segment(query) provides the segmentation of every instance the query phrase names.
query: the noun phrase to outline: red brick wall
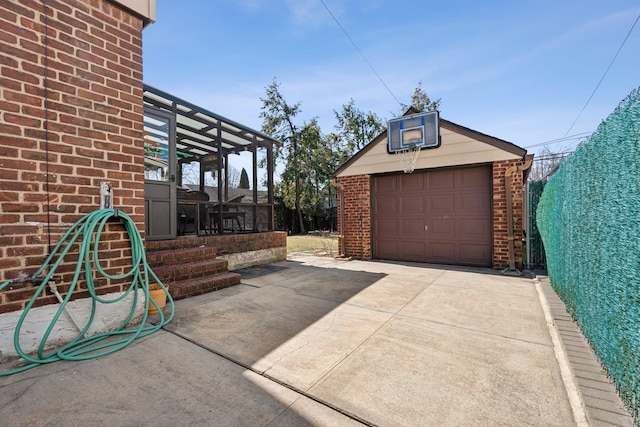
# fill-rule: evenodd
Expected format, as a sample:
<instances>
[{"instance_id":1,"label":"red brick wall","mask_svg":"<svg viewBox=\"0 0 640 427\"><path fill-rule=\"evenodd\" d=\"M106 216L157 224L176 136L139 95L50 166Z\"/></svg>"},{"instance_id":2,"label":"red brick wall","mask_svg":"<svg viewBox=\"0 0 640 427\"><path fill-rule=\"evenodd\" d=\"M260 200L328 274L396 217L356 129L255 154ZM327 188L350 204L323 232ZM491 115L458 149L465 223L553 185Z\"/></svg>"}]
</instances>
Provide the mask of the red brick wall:
<instances>
[{"instance_id":1,"label":"red brick wall","mask_svg":"<svg viewBox=\"0 0 640 427\"><path fill-rule=\"evenodd\" d=\"M228 235L217 235L194 238L188 237L179 238L175 240L153 241L145 241L145 247L148 252L166 250L177 250L192 247L194 240L200 246L210 247L215 248L214 258L218 255L223 255L268 249L279 248L286 248L286 243L287 233L277 231L270 232Z\"/></svg>"},{"instance_id":2,"label":"red brick wall","mask_svg":"<svg viewBox=\"0 0 640 427\"><path fill-rule=\"evenodd\" d=\"M344 228L341 224L342 218L339 214L338 228L343 233L343 237L340 237L340 247L344 247L344 256L362 259L371 259L372 255L371 248L371 177L367 175L341 177L336 181L342 185L344 189L344 211L341 211L342 207L338 205L338 212L343 212L344 218Z\"/></svg>"},{"instance_id":3,"label":"red brick wall","mask_svg":"<svg viewBox=\"0 0 640 427\"><path fill-rule=\"evenodd\" d=\"M509 160L511 161L493 162L493 267L498 269L508 267L508 244L507 221L505 178L506 170L513 166L518 166L522 164L522 160ZM522 237L523 231L524 193L523 172L517 171L510 176L512 176L511 185L514 241L516 268L522 269Z\"/></svg>"},{"instance_id":4,"label":"red brick wall","mask_svg":"<svg viewBox=\"0 0 640 427\"><path fill-rule=\"evenodd\" d=\"M0 1L0 281L22 278L35 272L48 253L49 243L54 246L68 227L85 214L99 208L99 186L102 181L110 182L115 196L114 204L134 219L141 233L144 229L144 201L142 59L142 20L106 0L49 0L45 11L41 1L25 0ZM112 223L103 245L106 269L113 273L127 269L128 242L124 240L121 225ZM33 292L28 284L15 284L13 290L0 294L0 313L20 309ZM102 292L121 289L119 284L101 281ZM73 266L67 264L59 270L65 283ZM38 305L55 301L51 295L43 295Z\"/></svg>"},{"instance_id":5,"label":"red brick wall","mask_svg":"<svg viewBox=\"0 0 640 427\"><path fill-rule=\"evenodd\" d=\"M365 259L371 259L371 177L367 175L340 177L337 182L344 187L344 219L345 225L343 233L344 247L344 256ZM502 269L508 267L508 241L505 184L505 173L508 167L522 165L520 160L497 162L493 163L493 267ZM517 268L522 268L522 246L524 189L522 172L516 172L512 177L512 200L514 224L514 236L515 258ZM343 230L341 223L342 218L339 214L339 230ZM339 204L338 213L342 209Z\"/></svg>"}]
</instances>

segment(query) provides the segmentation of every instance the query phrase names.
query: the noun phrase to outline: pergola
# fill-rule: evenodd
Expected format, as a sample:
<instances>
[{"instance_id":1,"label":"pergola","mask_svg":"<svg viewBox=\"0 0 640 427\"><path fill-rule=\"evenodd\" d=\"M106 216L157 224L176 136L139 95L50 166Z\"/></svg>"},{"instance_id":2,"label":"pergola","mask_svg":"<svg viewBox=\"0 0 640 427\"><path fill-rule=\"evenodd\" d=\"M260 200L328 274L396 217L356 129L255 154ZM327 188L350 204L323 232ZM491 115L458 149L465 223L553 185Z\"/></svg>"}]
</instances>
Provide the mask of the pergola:
<instances>
[{"instance_id":1,"label":"pergola","mask_svg":"<svg viewBox=\"0 0 640 427\"><path fill-rule=\"evenodd\" d=\"M172 115L175 119L175 148L177 164L176 180L178 187L183 186L182 177L183 165L195 162L199 163L199 192L205 192L205 173L208 171L217 176L217 203L229 202L229 155L244 152L252 152L252 174L253 182L251 186L254 206L258 204L258 150L266 150L266 181L267 203L273 207L274 166L273 157L273 145L279 143L269 136L158 89L144 84L144 105ZM220 217L220 223L224 220Z\"/></svg>"}]
</instances>

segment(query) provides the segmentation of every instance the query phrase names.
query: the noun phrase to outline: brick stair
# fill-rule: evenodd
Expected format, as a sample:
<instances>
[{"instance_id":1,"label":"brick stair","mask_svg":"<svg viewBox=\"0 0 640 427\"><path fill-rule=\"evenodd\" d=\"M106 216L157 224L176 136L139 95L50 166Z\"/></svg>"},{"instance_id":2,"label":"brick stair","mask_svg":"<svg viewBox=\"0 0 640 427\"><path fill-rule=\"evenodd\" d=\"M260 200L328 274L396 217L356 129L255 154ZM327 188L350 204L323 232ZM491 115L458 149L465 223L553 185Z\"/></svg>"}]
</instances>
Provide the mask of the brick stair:
<instances>
[{"instance_id":1,"label":"brick stair","mask_svg":"<svg viewBox=\"0 0 640 427\"><path fill-rule=\"evenodd\" d=\"M200 240L194 239L190 244L188 240L179 243L171 242L147 242L145 246L147 262L154 272L163 283L169 287L169 292L174 299L180 299L205 293L240 284L242 275L228 271L228 264L226 260L216 258L218 250L214 247L202 245Z\"/></svg>"}]
</instances>

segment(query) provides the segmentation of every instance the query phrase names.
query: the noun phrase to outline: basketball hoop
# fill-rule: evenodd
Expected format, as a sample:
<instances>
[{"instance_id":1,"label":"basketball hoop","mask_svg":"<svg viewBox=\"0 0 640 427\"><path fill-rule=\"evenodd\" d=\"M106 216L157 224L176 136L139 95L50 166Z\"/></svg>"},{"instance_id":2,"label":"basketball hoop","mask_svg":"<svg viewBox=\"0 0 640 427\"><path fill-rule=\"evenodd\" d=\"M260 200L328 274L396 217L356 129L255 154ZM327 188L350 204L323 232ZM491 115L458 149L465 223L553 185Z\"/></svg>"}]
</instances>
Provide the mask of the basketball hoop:
<instances>
[{"instance_id":1,"label":"basketball hoop","mask_svg":"<svg viewBox=\"0 0 640 427\"><path fill-rule=\"evenodd\" d=\"M422 147L419 145L414 145L406 149L396 151L395 154L399 157L402 164L404 173L412 173L414 170L416 162Z\"/></svg>"}]
</instances>

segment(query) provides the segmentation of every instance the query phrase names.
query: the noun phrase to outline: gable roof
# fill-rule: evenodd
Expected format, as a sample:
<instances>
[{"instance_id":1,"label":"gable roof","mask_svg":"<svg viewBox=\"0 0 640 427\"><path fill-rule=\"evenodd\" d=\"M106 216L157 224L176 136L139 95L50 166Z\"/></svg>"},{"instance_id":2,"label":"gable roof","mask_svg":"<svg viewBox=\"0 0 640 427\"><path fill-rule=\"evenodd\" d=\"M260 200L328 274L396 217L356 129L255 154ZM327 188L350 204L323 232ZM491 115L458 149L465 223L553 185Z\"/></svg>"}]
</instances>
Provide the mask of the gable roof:
<instances>
[{"instance_id":1,"label":"gable roof","mask_svg":"<svg viewBox=\"0 0 640 427\"><path fill-rule=\"evenodd\" d=\"M527 154L527 150L512 143L477 131L465 127L443 119L440 119L440 126L444 128L490 145L513 154L523 157Z\"/></svg>"},{"instance_id":2,"label":"gable roof","mask_svg":"<svg viewBox=\"0 0 640 427\"><path fill-rule=\"evenodd\" d=\"M449 121L444 119L440 118L439 123L440 128L465 136L469 138L489 145L493 147L519 157L525 158L527 150L507 141L476 131ZM387 138L387 130L385 130L368 144L356 153L348 160L343 164L334 172L334 176L337 176L345 170L351 165L380 143ZM404 116L418 113L420 112L412 107L407 110Z\"/></svg>"}]
</instances>

